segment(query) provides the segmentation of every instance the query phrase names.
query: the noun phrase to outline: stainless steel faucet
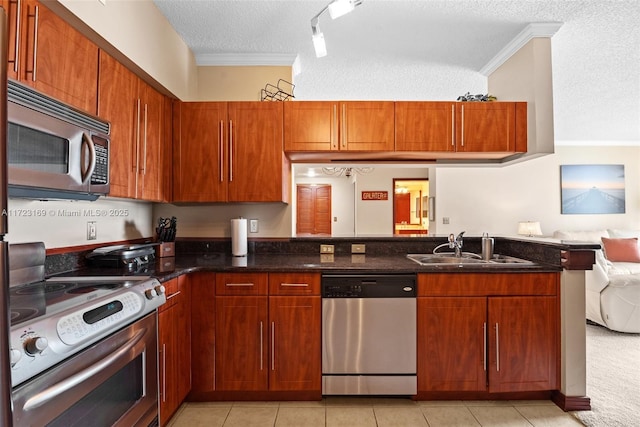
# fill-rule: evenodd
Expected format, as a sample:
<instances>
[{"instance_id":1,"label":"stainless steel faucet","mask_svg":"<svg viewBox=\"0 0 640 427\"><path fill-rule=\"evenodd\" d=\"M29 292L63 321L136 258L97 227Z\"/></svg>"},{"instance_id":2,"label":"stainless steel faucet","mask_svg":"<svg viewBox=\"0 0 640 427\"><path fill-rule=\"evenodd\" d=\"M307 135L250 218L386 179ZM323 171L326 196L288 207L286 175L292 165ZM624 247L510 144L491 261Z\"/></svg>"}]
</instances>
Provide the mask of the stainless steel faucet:
<instances>
[{"instance_id":1,"label":"stainless steel faucet","mask_svg":"<svg viewBox=\"0 0 640 427\"><path fill-rule=\"evenodd\" d=\"M464 231L462 231L456 236L455 237L453 233L449 235L448 242L450 248L454 249L454 253L456 257L461 257L462 253L463 241L463 237Z\"/></svg>"}]
</instances>

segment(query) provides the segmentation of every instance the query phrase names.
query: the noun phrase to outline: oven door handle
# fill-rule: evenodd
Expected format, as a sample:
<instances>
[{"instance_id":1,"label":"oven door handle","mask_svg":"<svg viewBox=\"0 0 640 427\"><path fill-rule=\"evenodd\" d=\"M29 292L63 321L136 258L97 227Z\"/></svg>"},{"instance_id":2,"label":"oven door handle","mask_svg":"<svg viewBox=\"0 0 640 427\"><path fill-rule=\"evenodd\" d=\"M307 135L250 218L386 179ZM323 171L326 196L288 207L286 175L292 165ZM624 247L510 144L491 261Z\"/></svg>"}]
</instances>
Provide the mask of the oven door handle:
<instances>
[{"instance_id":1,"label":"oven door handle","mask_svg":"<svg viewBox=\"0 0 640 427\"><path fill-rule=\"evenodd\" d=\"M72 388L77 386L114 363L121 357L130 351L142 338L148 329L144 328L137 332L134 336L117 351L101 361L62 381L53 386L43 390L27 400L23 406L23 410L27 411L38 407Z\"/></svg>"}]
</instances>

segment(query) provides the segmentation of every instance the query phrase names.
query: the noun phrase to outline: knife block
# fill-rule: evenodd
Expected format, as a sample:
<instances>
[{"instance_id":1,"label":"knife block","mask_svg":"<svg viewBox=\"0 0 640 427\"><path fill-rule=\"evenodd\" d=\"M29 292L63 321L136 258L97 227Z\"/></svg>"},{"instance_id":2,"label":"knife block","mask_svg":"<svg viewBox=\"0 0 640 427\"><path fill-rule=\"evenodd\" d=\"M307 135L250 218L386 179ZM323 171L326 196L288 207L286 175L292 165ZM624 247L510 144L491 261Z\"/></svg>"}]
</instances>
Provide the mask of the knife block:
<instances>
[{"instance_id":1,"label":"knife block","mask_svg":"<svg viewBox=\"0 0 640 427\"><path fill-rule=\"evenodd\" d=\"M175 256L175 242L161 242L156 248L156 256L159 258L167 257L171 257Z\"/></svg>"}]
</instances>

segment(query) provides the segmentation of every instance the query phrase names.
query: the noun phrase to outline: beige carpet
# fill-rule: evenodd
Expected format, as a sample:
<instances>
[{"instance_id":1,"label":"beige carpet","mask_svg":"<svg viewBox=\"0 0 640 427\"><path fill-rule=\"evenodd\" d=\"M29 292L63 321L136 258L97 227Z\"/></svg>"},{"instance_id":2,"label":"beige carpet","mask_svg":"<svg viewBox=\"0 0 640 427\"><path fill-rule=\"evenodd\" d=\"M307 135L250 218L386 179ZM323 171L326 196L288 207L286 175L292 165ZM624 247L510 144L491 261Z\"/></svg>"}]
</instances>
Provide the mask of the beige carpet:
<instances>
[{"instance_id":1,"label":"beige carpet","mask_svg":"<svg viewBox=\"0 0 640 427\"><path fill-rule=\"evenodd\" d=\"M591 399L592 410L576 412L575 414L587 427L633 427L640 426L640 334L625 334L612 331L600 326L588 324L587 329L586 349L587 363L587 394Z\"/></svg>"}]
</instances>

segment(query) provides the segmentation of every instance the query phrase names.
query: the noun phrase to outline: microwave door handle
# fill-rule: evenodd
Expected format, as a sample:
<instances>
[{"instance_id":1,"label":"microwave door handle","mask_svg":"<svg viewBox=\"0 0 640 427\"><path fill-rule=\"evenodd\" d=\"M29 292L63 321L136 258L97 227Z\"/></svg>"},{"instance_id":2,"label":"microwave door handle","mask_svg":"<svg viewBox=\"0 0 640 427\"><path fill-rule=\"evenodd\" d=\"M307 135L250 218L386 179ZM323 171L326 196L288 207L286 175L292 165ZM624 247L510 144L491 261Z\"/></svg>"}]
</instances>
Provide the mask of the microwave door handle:
<instances>
[{"instance_id":1,"label":"microwave door handle","mask_svg":"<svg viewBox=\"0 0 640 427\"><path fill-rule=\"evenodd\" d=\"M82 133L82 146L86 145L89 150L89 165L85 172L81 172L81 180L84 185L94 172L96 163L96 158L95 147L93 142L86 133ZM85 157L81 156L83 160L83 162ZM82 165L82 166L84 170L84 165Z\"/></svg>"}]
</instances>

